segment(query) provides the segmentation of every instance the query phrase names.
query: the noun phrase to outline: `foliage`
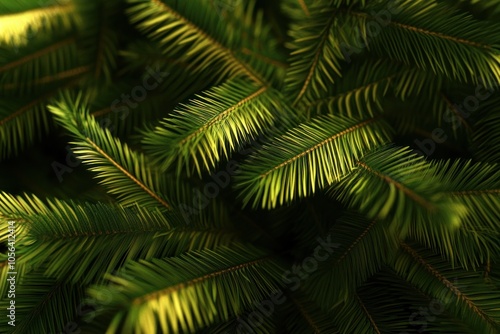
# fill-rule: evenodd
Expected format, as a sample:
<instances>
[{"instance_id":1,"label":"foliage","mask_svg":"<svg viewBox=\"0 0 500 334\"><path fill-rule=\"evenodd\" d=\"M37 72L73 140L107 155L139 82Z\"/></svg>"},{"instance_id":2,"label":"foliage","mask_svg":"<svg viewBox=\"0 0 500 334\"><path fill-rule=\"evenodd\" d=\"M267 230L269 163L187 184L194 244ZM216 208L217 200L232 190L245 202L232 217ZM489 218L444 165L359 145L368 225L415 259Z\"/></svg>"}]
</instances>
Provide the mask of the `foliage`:
<instances>
[{"instance_id":1,"label":"foliage","mask_svg":"<svg viewBox=\"0 0 500 334\"><path fill-rule=\"evenodd\" d=\"M2 320L10 303L11 254L16 247L16 326L1 325L0 333L424 333L500 333L500 24L500 4L493 0L276 0L72 0L46 1L24 0L0 2L0 283Z\"/></svg>"}]
</instances>

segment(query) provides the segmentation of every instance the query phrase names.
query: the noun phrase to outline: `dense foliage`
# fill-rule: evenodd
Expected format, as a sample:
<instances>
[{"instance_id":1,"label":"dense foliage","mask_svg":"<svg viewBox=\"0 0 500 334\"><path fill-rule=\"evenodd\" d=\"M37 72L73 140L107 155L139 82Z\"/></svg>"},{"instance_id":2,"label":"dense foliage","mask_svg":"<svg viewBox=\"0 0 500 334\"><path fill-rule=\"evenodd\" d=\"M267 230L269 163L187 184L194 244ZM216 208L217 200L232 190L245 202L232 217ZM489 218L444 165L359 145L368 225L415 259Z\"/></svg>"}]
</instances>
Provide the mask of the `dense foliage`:
<instances>
[{"instance_id":1,"label":"dense foliage","mask_svg":"<svg viewBox=\"0 0 500 334\"><path fill-rule=\"evenodd\" d=\"M0 283L1 333L475 333L500 333L500 3L496 0L180 0L0 0Z\"/></svg>"}]
</instances>

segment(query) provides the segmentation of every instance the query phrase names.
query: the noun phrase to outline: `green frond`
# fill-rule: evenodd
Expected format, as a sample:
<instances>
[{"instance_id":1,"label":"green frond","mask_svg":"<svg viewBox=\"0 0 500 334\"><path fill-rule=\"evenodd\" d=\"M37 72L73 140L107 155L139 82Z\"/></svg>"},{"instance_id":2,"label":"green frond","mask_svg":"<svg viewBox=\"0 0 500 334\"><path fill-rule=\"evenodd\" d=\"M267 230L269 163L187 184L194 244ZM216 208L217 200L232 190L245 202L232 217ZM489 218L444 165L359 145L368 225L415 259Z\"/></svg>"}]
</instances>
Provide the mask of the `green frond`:
<instances>
[{"instance_id":1,"label":"green frond","mask_svg":"<svg viewBox=\"0 0 500 334\"><path fill-rule=\"evenodd\" d=\"M89 54L89 58L94 60L92 75L94 79L99 80L102 74L105 83L110 83L116 71L119 42L119 35L116 29L120 26L121 22L126 21L126 16L120 12L121 0L104 1L100 0L93 1L77 0L72 0L81 18L79 29L82 32L79 37L79 47L86 50L86 54ZM97 23L95 18L98 18Z\"/></svg>"},{"instance_id":2,"label":"green frond","mask_svg":"<svg viewBox=\"0 0 500 334\"><path fill-rule=\"evenodd\" d=\"M407 281L433 298L447 304L449 312L456 318L461 320L469 326L476 330L476 333L497 333L500 329L500 313L497 301L500 297L500 290L487 283L476 273L463 270L458 268L452 269L448 263L443 260L441 256L407 243L401 243L402 254L396 260L393 267L397 273Z\"/></svg>"},{"instance_id":3,"label":"green frond","mask_svg":"<svg viewBox=\"0 0 500 334\"><path fill-rule=\"evenodd\" d=\"M56 281L55 279L43 276L42 271L32 271L23 277L21 281L16 281L16 287L15 298L8 298L4 294L0 300L0 307L4 310L10 306L10 300L15 300L15 327L11 327L6 324L1 327L0 333L10 333L14 334L31 333L39 332L44 333L56 333L65 328L67 324L77 317L77 308L81 301L83 300L84 292L81 286L73 285L63 281ZM8 317L3 321L10 321ZM68 305L75 306L77 307L67 307ZM17 279L21 278L17 275Z\"/></svg>"},{"instance_id":4,"label":"green frond","mask_svg":"<svg viewBox=\"0 0 500 334\"><path fill-rule=\"evenodd\" d=\"M233 31L234 39L230 44L236 58L247 64L258 73L262 74L262 76L276 88L281 88L284 79L285 71L288 66L286 61L287 55L283 50L274 37L271 32L271 27L267 22L268 18L265 18L262 10L256 7L256 0L246 1L232 1L235 3L229 9L231 15L223 15L221 14L229 30ZM222 2L213 0L209 2L216 5ZM230 5L231 1L225 0Z\"/></svg>"},{"instance_id":5,"label":"green frond","mask_svg":"<svg viewBox=\"0 0 500 334\"><path fill-rule=\"evenodd\" d=\"M15 221L12 225L12 220L4 216L3 212L0 210L0 296L5 297L9 288L10 284L7 280L9 277L9 272L16 272L22 278L27 271L28 266L23 264L21 260L23 256L26 252L29 241L27 241L27 230L25 226ZM9 257L12 261L14 256L15 263L9 262Z\"/></svg>"},{"instance_id":6,"label":"green frond","mask_svg":"<svg viewBox=\"0 0 500 334\"><path fill-rule=\"evenodd\" d=\"M265 131L274 124L276 118L282 111L283 106L279 101L278 95L269 89L251 85L244 85L244 81L236 80L214 88L202 95L198 95L196 100L192 100L188 103L176 108L175 113L169 118L164 119L152 132L143 132L144 137L142 141L146 150L164 170L175 164L178 175L185 170L190 174L194 171L201 176L203 170L213 170L222 158L228 158L232 152L241 149L243 145L256 137L257 133Z\"/></svg>"},{"instance_id":7,"label":"green frond","mask_svg":"<svg viewBox=\"0 0 500 334\"><path fill-rule=\"evenodd\" d=\"M28 37L24 37L26 40L24 44L10 44L4 45L0 42L0 85L0 93L18 96L23 93L42 92L51 84L59 79L67 71L86 65L84 57L78 57L78 49L77 26L78 16L72 8L72 16L66 12L59 13L57 17L50 19L33 18L35 23L41 26L37 29L33 28L29 31L32 36L27 44ZM52 13L54 6L49 6L41 9L42 12ZM32 18L31 13L26 16ZM0 27L2 21L0 16Z\"/></svg>"},{"instance_id":8,"label":"green frond","mask_svg":"<svg viewBox=\"0 0 500 334\"><path fill-rule=\"evenodd\" d=\"M0 36L0 45L6 45L11 47L18 48L27 45L34 36L39 37L48 32L52 33L58 29L71 27L78 18L75 14L75 7L72 1L67 0L63 1L46 2L38 1L27 1L5 2L0 5L0 30L2 33Z\"/></svg>"},{"instance_id":9,"label":"green frond","mask_svg":"<svg viewBox=\"0 0 500 334\"><path fill-rule=\"evenodd\" d=\"M500 211L500 165L481 162L474 162L470 160L441 161L434 164L439 168L436 176L443 185L442 189L447 195L453 197L455 201L462 203L469 209L467 214L463 221L466 227L481 227L488 229L492 232L499 231L498 222Z\"/></svg>"},{"instance_id":10,"label":"green frond","mask_svg":"<svg viewBox=\"0 0 500 334\"><path fill-rule=\"evenodd\" d=\"M358 296L362 300L367 312L379 329L380 333L420 333L424 332L454 334L458 333L469 334L477 333L460 319L449 313L447 300L438 300L417 289L387 267L378 273L369 280L358 290Z\"/></svg>"},{"instance_id":11,"label":"green frond","mask_svg":"<svg viewBox=\"0 0 500 334\"><path fill-rule=\"evenodd\" d=\"M415 77L403 78L409 72L415 72L401 66L396 66L385 61L379 60L365 60L362 62L356 61L347 69L334 85L328 86L327 97L317 99L304 105L310 112L314 110L318 113L325 113L340 114L344 116L360 118L372 116L382 111L382 107L381 102L391 86L396 85L402 86L403 81L413 82L412 87L416 86L417 81ZM396 87L398 93L407 95L400 90L400 88Z\"/></svg>"},{"instance_id":12,"label":"green frond","mask_svg":"<svg viewBox=\"0 0 500 334\"><path fill-rule=\"evenodd\" d=\"M492 258L500 256L500 246L497 241L500 236L500 229L498 225L500 218L500 170L497 165L460 160L452 161L435 162L437 169L435 175L441 185L441 191L455 202L467 208L467 212L462 219L461 226L457 232L451 236L451 248L438 249L442 254L446 254L452 262L455 256L460 264L467 269L469 264L476 267Z\"/></svg>"},{"instance_id":13,"label":"green frond","mask_svg":"<svg viewBox=\"0 0 500 334\"><path fill-rule=\"evenodd\" d=\"M473 133L474 153L477 158L484 161L495 163L500 163L500 152L498 148L500 144L500 115L498 112L498 106L492 112L479 119L475 126Z\"/></svg>"},{"instance_id":14,"label":"green frond","mask_svg":"<svg viewBox=\"0 0 500 334\"><path fill-rule=\"evenodd\" d=\"M468 15L451 9L447 6L436 2L422 1L405 1L386 5L391 1L387 1L382 4L375 2L361 10L343 11L338 12L338 33L340 42L347 54L357 53L365 48L369 51L383 57L388 57L449 78L455 80L477 84L482 81L489 87L497 86L500 79L500 50L497 45L496 35L500 30L500 26L489 22L484 22L474 19ZM384 12L387 18L378 18L374 17L380 12Z\"/></svg>"},{"instance_id":15,"label":"green frond","mask_svg":"<svg viewBox=\"0 0 500 334\"><path fill-rule=\"evenodd\" d=\"M126 267L128 273L136 277L133 281L115 276L108 275L109 280L116 284L110 287L103 285L90 288L88 293L100 303L105 301L103 295L104 290L111 297L111 301L104 305L102 313L114 312L106 333L145 333L160 332L164 333L191 332L210 325L218 321L227 321L233 316L241 313L258 301L277 291L279 287L278 281L281 267L266 252L247 245L234 245L230 248L222 247L212 250L193 252L173 258L129 263Z\"/></svg>"},{"instance_id":16,"label":"green frond","mask_svg":"<svg viewBox=\"0 0 500 334\"><path fill-rule=\"evenodd\" d=\"M174 256L187 251L215 247L232 243L237 237L237 232L229 224L221 223L217 226L209 225L201 219L192 219L188 224L176 213L167 214L140 208L125 208L101 204L65 202L58 200L41 200L35 197L24 196L16 198L5 194L0 199L0 207L7 204L21 206L28 201L40 203L31 213L2 212L2 215L23 220L15 224L18 231L16 243L19 249L16 253L20 264L28 263L32 266L47 265L45 274L53 277L70 279L74 282L91 282L102 276L105 272L110 272L126 260L147 259L154 257Z\"/></svg>"},{"instance_id":17,"label":"green frond","mask_svg":"<svg viewBox=\"0 0 500 334\"><path fill-rule=\"evenodd\" d=\"M314 118L310 122L301 124L265 145L242 164L236 179L236 186L245 205L253 200L252 206L257 207L272 208L312 194L339 180L355 167L355 163L366 150L388 142L390 137L391 130L384 121L375 118L360 120L330 115Z\"/></svg>"},{"instance_id":18,"label":"green frond","mask_svg":"<svg viewBox=\"0 0 500 334\"><path fill-rule=\"evenodd\" d=\"M367 220L364 216L354 213L349 213L336 221L328 237L322 235L322 239L328 238L331 242L339 245L332 254L318 265L318 270L312 273L305 282L305 289L314 301L324 309L329 309L338 303L352 299L357 288L369 278L381 269L395 255L398 248L397 235L389 230L387 222ZM343 289L337 289L340 285Z\"/></svg>"},{"instance_id":19,"label":"green frond","mask_svg":"<svg viewBox=\"0 0 500 334\"><path fill-rule=\"evenodd\" d=\"M45 107L45 104L48 94L43 94L31 98L30 101L23 101L18 98L2 99L0 102L0 160L16 155L21 151L36 141L41 139L41 135L47 133L49 129L48 113Z\"/></svg>"},{"instance_id":20,"label":"green frond","mask_svg":"<svg viewBox=\"0 0 500 334\"><path fill-rule=\"evenodd\" d=\"M157 207L167 210L171 208L166 199L163 190L167 183L164 177L145 155L134 151L128 147L128 145L113 137L110 130L101 128L94 118L88 114L88 108L80 96L73 98L68 95L48 107L58 122L78 140L72 143L75 155L85 164L90 165L90 170L97 173L97 178L103 179L99 181L108 189L109 193L117 196L120 203L125 206L146 205Z\"/></svg>"},{"instance_id":21,"label":"green frond","mask_svg":"<svg viewBox=\"0 0 500 334\"><path fill-rule=\"evenodd\" d=\"M214 228L210 232L193 224L184 227L180 218L173 215L166 216L158 212L144 210L137 208L133 210L107 206L102 204L87 204L77 205L73 203L53 202L54 209L47 214L26 217L29 227L29 239L33 242L27 247L29 251L22 259L35 265L43 263L47 265L46 275L62 278L66 277L73 282L92 282L99 278L106 272L110 272L125 261L177 255L186 251L230 243L234 237L234 232L221 230Z\"/></svg>"},{"instance_id":22,"label":"green frond","mask_svg":"<svg viewBox=\"0 0 500 334\"><path fill-rule=\"evenodd\" d=\"M196 0L196 4L169 0L130 0L131 7L127 10L131 23L150 38L158 42L162 46L164 55L174 56L189 62L192 67L196 72L205 67L213 68L219 77L243 75L255 82L262 85L265 81L260 74L236 57L231 48L238 36L229 30L225 29L224 23L217 14L210 6L207 1Z\"/></svg>"},{"instance_id":23,"label":"green frond","mask_svg":"<svg viewBox=\"0 0 500 334\"><path fill-rule=\"evenodd\" d=\"M284 93L295 105L302 101L309 103L324 96L328 86L337 81L333 77L343 76L340 71L341 62L344 58L340 48L336 34L334 10L317 4L313 4L309 7L305 6L305 16L291 23L289 34L292 40L288 47L291 51L289 62L290 66L286 71Z\"/></svg>"},{"instance_id":24,"label":"green frond","mask_svg":"<svg viewBox=\"0 0 500 334\"><path fill-rule=\"evenodd\" d=\"M500 0L0 0L0 306L4 311L0 333L138 333L269 334L273 333L404 334L500 334L500 135ZM16 302L16 327L5 316L12 299ZM9 280L16 271L15 300Z\"/></svg>"},{"instance_id":25,"label":"green frond","mask_svg":"<svg viewBox=\"0 0 500 334\"><path fill-rule=\"evenodd\" d=\"M15 196L11 194L2 191L0 194L0 217L3 219L16 220L16 228L18 223L25 224L24 216L28 215L33 215L46 213L50 212L50 208L43 200L32 194L19 195Z\"/></svg>"},{"instance_id":26,"label":"green frond","mask_svg":"<svg viewBox=\"0 0 500 334\"><path fill-rule=\"evenodd\" d=\"M393 227L406 233L411 226L417 229L416 233L419 237L428 238L436 233L442 238L447 238L459 226L466 211L465 206L452 201L441 192L442 186L437 178L432 178L433 182L428 182L433 172L433 166L422 157L412 153L410 149L389 146L371 152L357 161L355 170L349 174L338 184L334 185L331 189L333 196L347 205L363 212L371 219L382 219L390 221Z\"/></svg>"},{"instance_id":27,"label":"green frond","mask_svg":"<svg viewBox=\"0 0 500 334\"><path fill-rule=\"evenodd\" d=\"M285 296L287 299L285 324L287 333L324 333L339 334L333 319L332 314L321 309L313 302L302 293L294 292L296 293L287 293Z\"/></svg>"},{"instance_id":28,"label":"green frond","mask_svg":"<svg viewBox=\"0 0 500 334\"><path fill-rule=\"evenodd\" d=\"M146 40L139 40L130 43L125 50L120 50L120 56L126 60L126 66L121 70L126 74L135 76L139 73L143 73L149 67L158 72L168 74L163 76L161 81L151 94L155 94L158 91L169 104L174 106L181 102L183 102L195 94L208 89L214 85L221 83L222 79L217 77L213 72L211 68L206 68L195 71L190 63L180 58L181 57L163 55L160 47L152 41ZM164 109L159 109L163 112L157 118L165 117L166 113ZM142 108L142 104L138 108Z\"/></svg>"},{"instance_id":29,"label":"green frond","mask_svg":"<svg viewBox=\"0 0 500 334\"><path fill-rule=\"evenodd\" d=\"M374 321L369 310L367 310L365 303L357 294L354 298L350 299L344 303L332 309L330 312L335 315L334 320L338 327L341 333L356 333L377 334L381 334L378 323Z\"/></svg>"}]
</instances>

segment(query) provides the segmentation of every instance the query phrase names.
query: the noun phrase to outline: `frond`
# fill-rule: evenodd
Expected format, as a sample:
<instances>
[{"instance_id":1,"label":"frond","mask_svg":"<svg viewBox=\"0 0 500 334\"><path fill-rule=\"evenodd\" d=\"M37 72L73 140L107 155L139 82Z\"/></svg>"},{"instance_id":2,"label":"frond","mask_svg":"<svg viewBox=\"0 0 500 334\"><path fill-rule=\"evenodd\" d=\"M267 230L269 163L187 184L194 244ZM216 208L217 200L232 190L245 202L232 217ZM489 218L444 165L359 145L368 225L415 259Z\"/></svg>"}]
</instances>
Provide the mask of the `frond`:
<instances>
[{"instance_id":1,"label":"frond","mask_svg":"<svg viewBox=\"0 0 500 334\"><path fill-rule=\"evenodd\" d=\"M15 98L5 98L0 101L0 159L9 158L19 153L37 140L41 139L42 134L46 134L49 130L49 126L48 113L45 107L46 98L51 95L43 94L31 98L29 102Z\"/></svg>"},{"instance_id":2,"label":"frond","mask_svg":"<svg viewBox=\"0 0 500 334\"><path fill-rule=\"evenodd\" d=\"M474 154L479 160L495 163L500 163L500 150L498 150L500 143L500 115L498 112L498 106L495 106L493 110L481 117L475 125L472 142L474 143L473 150L474 148Z\"/></svg>"},{"instance_id":3,"label":"frond","mask_svg":"<svg viewBox=\"0 0 500 334\"><path fill-rule=\"evenodd\" d=\"M253 69L235 56L231 47L239 36L228 30L215 11L209 7L209 2L196 0L196 4L169 0L130 0L131 6L128 10L130 20L137 28L162 46L163 54L178 57L189 62L195 71L209 67L220 77L243 75L260 85L265 84L265 79Z\"/></svg>"},{"instance_id":4,"label":"frond","mask_svg":"<svg viewBox=\"0 0 500 334\"><path fill-rule=\"evenodd\" d=\"M463 13L452 10L448 6L436 2L420 1L405 1L392 4L388 11L387 1L382 4L376 2L360 10L342 11L338 12L339 28L338 33L341 43L349 54L359 52L365 48L369 51L383 57L388 57L449 78L455 80L477 84L482 81L489 87L497 86L500 79L500 51L497 45L496 36L500 30L500 26L492 23L479 21ZM376 17L376 13L385 13L386 18Z\"/></svg>"},{"instance_id":5,"label":"frond","mask_svg":"<svg viewBox=\"0 0 500 334\"><path fill-rule=\"evenodd\" d=\"M312 273L305 282L305 289L314 301L324 309L329 309L339 302L345 302L354 297L356 289L369 278L381 269L395 255L398 248L397 240L398 235L390 231L387 222L381 221L371 221L359 214L349 213L336 221L328 236L321 236L323 240L327 239L340 246L328 257L319 263L318 270Z\"/></svg>"},{"instance_id":6,"label":"frond","mask_svg":"<svg viewBox=\"0 0 500 334\"><path fill-rule=\"evenodd\" d=\"M247 245L234 245L230 248L221 247L212 251L208 250L188 253L175 258L163 259L154 259L150 261L132 262L126 266L127 272L136 277L133 281L109 275L108 279L116 284L110 287L103 285L90 288L88 293L100 303L104 301L102 292L106 290L112 301L103 306L103 313L114 312L106 333L150 333L155 332L172 333L193 331L213 324L217 321L227 321L233 316L241 313L247 308L277 291L279 287L278 278L281 273L281 267L263 251Z\"/></svg>"},{"instance_id":7,"label":"frond","mask_svg":"<svg viewBox=\"0 0 500 334\"><path fill-rule=\"evenodd\" d=\"M126 17L122 12L120 6L121 0L99 1L72 0L81 18L79 26L80 35L79 38L79 47L85 51L89 59L93 59L92 77L98 81L102 74L104 83L110 83L116 72L119 38L118 29L127 29L120 23L125 22Z\"/></svg>"},{"instance_id":8,"label":"frond","mask_svg":"<svg viewBox=\"0 0 500 334\"><path fill-rule=\"evenodd\" d=\"M187 251L215 247L232 243L237 237L237 232L229 224L209 225L201 219L190 221L188 226L177 213L164 214L150 209L126 208L112 205L68 202L57 200L41 200L33 196L13 197L4 195L0 200L0 205L10 204L15 200L20 207L24 201L32 201L41 203L30 213L1 213L21 220L17 225L24 228L23 234L19 233L16 241L19 248L17 261L21 264L28 263L32 266L46 265L46 275L58 278L66 278L74 282L92 282L99 278L106 272L111 272L127 260L148 259L155 257L175 256Z\"/></svg>"},{"instance_id":9,"label":"frond","mask_svg":"<svg viewBox=\"0 0 500 334\"><path fill-rule=\"evenodd\" d=\"M236 178L237 182L236 187L239 191L245 205L253 200L252 206L270 208L310 195L337 181L355 167L355 163L365 151L389 141L391 131L387 124L379 119L370 119L360 120L328 115L315 118L292 129L264 146L243 163Z\"/></svg>"},{"instance_id":10,"label":"frond","mask_svg":"<svg viewBox=\"0 0 500 334\"><path fill-rule=\"evenodd\" d=\"M378 61L373 63L369 62L357 63L353 66L349 68L337 82L329 87L328 97L315 100L306 106L307 110L316 109L317 114L323 111L335 114L340 114L344 116L361 118L371 116L373 116L382 109L380 102L388 90L391 80L395 75L394 66L390 68L383 66L383 62Z\"/></svg>"},{"instance_id":11,"label":"frond","mask_svg":"<svg viewBox=\"0 0 500 334\"><path fill-rule=\"evenodd\" d=\"M109 129L104 129L99 126L94 118L88 114L88 108L86 103L80 95L75 98L68 95L48 107L59 123L74 136L77 141L72 143L76 157L82 160L84 164L90 165L90 170L97 173L97 177L101 179L101 183L107 188L110 194L117 195L120 203L125 206L146 205L157 207L167 210L171 208L166 199L163 190L167 183L164 177L146 156L131 149L119 140L113 137Z\"/></svg>"},{"instance_id":12,"label":"frond","mask_svg":"<svg viewBox=\"0 0 500 334\"><path fill-rule=\"evenodd\" d=\"M358 296L366 310L365 314L370 316L380 333L420 333L424 332L454 334L458 333L471 334L477 333L459 318L454 317L448 311L448 300L438 300L419 290L399 276L389 268L385 268L368 280L358 291Z\"/></svg>"},{"instance_id":13,"label":"frond","mask_svg":"<svg viewBox=\"0 0 500 334\"><path fill-rule=\"evenodd\" d=\"M16 1L15 3L9 2L0 4L0 30L3 32L0 36L0 45L7 45L16 49L29 43L32 39L37 38L48 32L52 33L58 29L71 27L75 22L75 7L72 1L45 2L25 1Z\"/></svg>"},{"instance_id":14,"label":"frond","mask_svg":"<svg viewBox=\"0 0 500 334\"><path fill-rule=\"evenodd\" d=\"M14 299L9 299L3 295L0 304L4 311L10 304L10 300L15 300L15 328L6 324L1 327L0 333L57 333L66 327L67 324L77 318L77 309L83 299L84 293L82 287L62 281L56 281L55 279L43 276L42 270L29 273L25 276L20 281L16 281L16 290Z\"/></svg>"},{"instance_id":15,"label":"frond","mask_svg":"<svg viewBox=\"0 0 500 334\"><path fill-rule=\"evenodd\" d=\"M336 81L334 77L341 76L340 67L344 57L339 46L335 26L334 8L326 8L318 3L308 2L311 6L303 5L304 15L292 22L289 32L292 42L287 46L291 50L289 62L290 66L286 72L284 92L285 96L289 96L294 106L303 101L310 104L316 99L323 97L328 85L332 84Z\"/></svg>"},{"instance_id":16,"label":"frond","mask_svg":"<svg viewBox=\"0 0 500 334\"><path fill-rule=\"evenodd\" d=\"M0 45L0 93L12 96L18 96L24 93L38 93L42 92L55 83L68 78L80 67L88 65L83 57L78 57L77 19L79 15L64 13L50 20L34 19L37 25L41 25L40 29L30 32L34 35L29 42L21 45ZM40 10L50 12L56 7L49 6ZM26 16L31 17L28 12Z\"/></svg>"},{"instance_id":17,"label":"frond","mask_svg":"<svg viewBox=\"0 0 500 334\"><path fill-rule=\"evenodd\" d=\"M497 241L500 236L500 228L497 223L500 219L500 170L497 165L492 164L458 160L454 161L447 160L436 164L436 177L442 185L440 190L455 202L467 208L467 213L462 219L462 225L457 234L452 236L452 247L439 250L442 254L446 254L452 261L456 256L461 266L466 268L471 263L475 268L494 257L498 257L500 253L500 246Z\"/></svg>"},{"instance_id":18,"label":"frond","mask_svg":"<svg viewBox=\"0 0 500 334\"><path fill-rule=\"evenodd\" d=\"M330 312L326 312L320 308L308 298L305 297L303 293L297 292L291 293L291 292L284 295L287 299L286 310L286 317L284 321L288 333L323 333L340 334Z\"/></svg>"},{"instance_id":19,"label":"frond","mask_svg":"<svg viewBox=\"0 0 500 334\"><path fill-rule=\"evenodd\" d=\"M437 233L442 238L449 238L449 234L457 228L466 210L464 206L452 201L442 193L442 186L437 178L432 179L433 166L422 157L411 153L411 149L392 147L388 146L371 152L357 161L355 170L344 178L338 185L334 185L331 189L333 196L350 207L357 209L366 214L369 218L389 220L393 226L405 234L410 226L418 229L419 236L423 238L429 238Z\"/></svg>"},{"instance_id":20,"label":"frond","mask_svg":"<svg viewBox=\"0 0 500 334\"><path fill-rule=\"evenodd\" d=\"M144 137L142 141L146 150L164 170L175 164L178 176L184 169L190 174L194 169L200 177L203 170L212 170L222 158L228 158L232 152L241 149L243 145L256 137L258 133L265 132L273 125L283 107L277 94L264 87L245 85L243 80L235 80L214 88L186 104L176 108L175 113L169 118L164 119L162 123L151 132L143 132Z\"/></svg>"},{"instance_id":21,"label":"frond","mask_svg":"<svg viewBox=\"0 0 500 334\"><path fill-rule=\"evenodd\" d=\"M500 290L485 282L477 273L469 272L459 268L453 269L441 256L407 243L401 243L402 253L394 264L395 271L407 281L433 298L447 304L448 310L455 318L460 319L479 333L497 333L500 329L500 315L497 302L500 297Z\"/></svg>"}]
</instances>

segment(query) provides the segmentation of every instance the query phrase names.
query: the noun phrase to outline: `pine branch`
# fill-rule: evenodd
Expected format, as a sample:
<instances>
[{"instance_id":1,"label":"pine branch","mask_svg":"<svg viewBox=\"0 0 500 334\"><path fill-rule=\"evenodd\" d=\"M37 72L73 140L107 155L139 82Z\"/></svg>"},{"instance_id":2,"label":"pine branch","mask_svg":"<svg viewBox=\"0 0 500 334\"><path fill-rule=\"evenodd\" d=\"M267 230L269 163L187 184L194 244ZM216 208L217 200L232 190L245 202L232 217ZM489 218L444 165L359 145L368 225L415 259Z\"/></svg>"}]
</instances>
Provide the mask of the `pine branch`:
<instances>
[{"instance_id":1,"label":"pine branch","mask_svg":"<svg viewBox=\"0 0 500 334\"><path fill-rule=\"evenodd\" d=\"M333 9L315 5L308 9L309 14L293 23L289 33L294 42L288 46L291 50L291 55L289 60L290 66L287 71L285 79L285 96L292 96L294 106L303 100L307 102L311 102L323 95L326 90L327 85L334 83L334 74L341 77L339 60L344 59L339 46L334 29L333 29L335 21Z\"/></svg>"},{"instance_id":2,"label":"pine branch","mask_svg":"<svg viewBox=\"0 0 500 334\"><path fill-rule=\"evenodd\" d=\"M280 267L263 252L248 245L234 245L230 248L221 247L213 251L208 250L188 253L175 258L130 263L126 270L137 278L133 281L111 276L107 277L116 284L108 290L112 297L112 301L104 306L104 312L112 312L113 316L108 329L108 333L143 333L160 331L166 333L184 331L194 331L220 321L228 321L232 316L242 313L244 309L279 289L276 281L280 274ZM95 286L89 290L90 295L99 301L103 301L101 292L106 286ZM162 305L159 309L156 305Z\"/></svg>"},{"instance_id":3,"label":"pine branch","mask_svg":"<svg viewBox=\"0 0 500 334\"><path fill-rule=\"evenodd\" d=\"M394 5L390 17L382 26L372 14L386 9L378 4L368 6L361 11L343 11L339 18L343 24L339 39L347 46L349 53L360 47L359 43L354 41L352 31L357 32L368 50L382 56L401 61L449 78L455 80L477 84L483 82L489 87L495 87L500 77L500 65L498 58L500 51L495 45L496 41L493 37L500 30L500 26L476 20L462 13L450 10L448 6L438 3L408 2ZM368 23L375 23L378 28L376 33L369 29Z\"/></svg>"},{"instance_id":4,"label":"pine branch","mask_svg":"<svg viewBox=\"0 0 500 334\"><path fill-rule=\"evenodd\" d=\"M40 271L30 273L23 277L23 281L17 282L15 304L16 308L15 315L15 327L5 326L2 327L1 333L6 333L7 328L14 331L9 331L8 333L50 333L59 331L66 326L67 323L75 319L77 311L76 307L68 307L68 305L78 305L83 298L83 290L81 286L77 285L72 285L62 281L57 281L52 278L44 277ZM6 309L10 304L9 300L3 296L0 302L2 309Z\"/></svg>"},{"instance_id":5,"label":"pine branch","mask_svg":"<svg viewBox=\"0 0 500 334\"><path fill-rule=\"evenodd\" d=\"M352 299L357 288L378 271L395 255L398 246L396 242L398 235L389 230L386 222L380 221L369 221L361 214L349 213L337 220L330 235L332 243L341 245L328 258L318 264L318 268L306 281L306 289L308 293L318 305L324 309L329 309L337 303ZM343 289L337 289L340 285Z\"/></svg>"},{"instance_id":6,"label":"pine branch","mask_svg":"<svg viewBox=\"0 0 500 334\"><path fill-rule=\"evenodd\" d=\"M443 261L441 257L424 250L416 249L407 243L401 243L401 249L407 254L398 258L394 265L396 272L407 280L438 300L447 301L448 307L452 314L466 323L478 332L485 333L493 333L500 329L500 322L495 301L500 297L498 290L492 291L490 287L482 283L482 279L475 274L458 269L452 270L447 263ZM462 288L451 282L451 277L456 277ZM409 265L413 268L411 272L408 271ZM414 266L415 262L419 265L418 269Z\"/></svg>"},{"instance_id":7,"label":"pine branch","mask_svg":"<svg viewBox=\"0 0 500 334\"><path fill-rule=\"evenodd\" d=\"M243 75L260 85L265 85L264 79L246 64L235 57L232 50L223 45L228 42L227 35L216 34L220 39L207 33L208 27L212 27L213 31L222 31L221 23L214 11L209 11L206 2L198 1L196 5L175 2L171 0L132 0L133 6L128 11L132 23L136 24L139 30L144 31L148 36L162 45L164 54L181 54L183 59L189 60L196 72L207 67L216 68L215 72L219 77Z\"/></svg>"},{"instance_id":8,"label":"pine branch","mask_svg":"<svg viewBox=\"0 0 500 334\"><path fill-rule=\"evenodd\" d=\"M449 236L456 227L460 226L460 222L466 211L463 206L450 200L442 195L440 181L431 178L433 173L433 166L424 161L422 157L412 154L408 148L385 147L371 152L357 162L358 167L338 184L331 188L333 196L349 206L358 209L367 214L368 218L384 219L388 220L405 234L411 226L416 229L414 233L420 237L428 240L435 233L446 239L443 243L448 242ZM359 191L363 189L371 191Z\"/></svg>"},{"instance_id":9,"label":"pine branch","mask_svg":"<svg viewBox=\"0 0 500 334\"><path fill-rule=\"evenodd\" d=\"M164 196L162 190L166 183L156 167L142 154L133 151L128 146L112 136L108 129L102 129L92 117L88 115L85 103L79 95L74 101L70 96L65 96L62 100L48 107L58 122L68 130L78 141L74 142L74 153L86 164L91 165L90 170L98 173L97 177L102 179L101 183L106 186L111 194L116 194L121 204L127 206L148 205L169 210L170 206Z\"/></svg>"},{"instance_id":10,"label":"pine branch","mask_svg":"<svg viewBox=\"0 0 500 334\"><path fill-rule=\"evenodd\" d=\"M271 208L315 193L316 189L320 190L339 180L354 168L355 161L359 158L364 151L382 144L388 140L391 131L383 121L375 119L360 120L329 116L322 116L300 125L265 145L242 164L237 180L237 187L245 205L253 199L253 207L259 206Z\"/></svg>"},{"instance_id":11,"label":"pine branch","mask_svg":"<svg viewBox=\"0 0 500 334\"><path fill-rule=\"evenodd\" d=\"M175 164L178 176L184 169L190 174L194 169L200 177L203 169L212 170L222 158L228 158L231 153L241 148L258 134L269 129L282 111L278 96L273 92L269 92L266 87L256 87L252 85L245 85L244 81L236 80L212 89L194 100L177 108L171 118L167 118L152 132L144 132L144 137L142 141L146 150L164 170Z\"/></svg>"}]
</instances>

